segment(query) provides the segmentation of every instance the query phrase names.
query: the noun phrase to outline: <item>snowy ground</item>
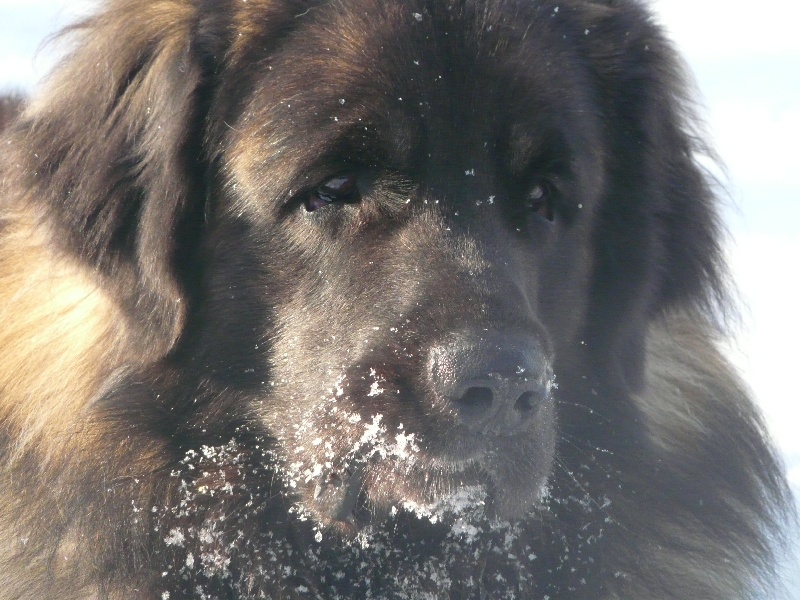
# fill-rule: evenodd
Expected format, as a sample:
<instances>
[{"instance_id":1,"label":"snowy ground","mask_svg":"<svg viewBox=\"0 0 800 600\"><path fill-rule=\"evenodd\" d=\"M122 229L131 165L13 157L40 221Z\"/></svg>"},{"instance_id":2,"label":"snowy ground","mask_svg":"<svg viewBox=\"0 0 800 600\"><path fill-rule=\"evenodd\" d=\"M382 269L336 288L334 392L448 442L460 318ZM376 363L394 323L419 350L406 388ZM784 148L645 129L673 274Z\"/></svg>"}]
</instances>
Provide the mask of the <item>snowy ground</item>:
<instances>
[{"instance_id":1,"label":"snowy ground","mask_svg":"<svg viewBox=\"0 0 800 600\"><path fill-rule=\"evenodd\" d=\"M776 441L786 461L791 482L800 497L800 388L796 382L800 359L800 312L797 299L800 294L800 167L798 163L800 136L800 37L796 30L800 22L800 3L796 0L762 0L755 4L731 4L723 0L651 0L662 20L683 52L695 74L709 131L728 170L728 188L733 201L727 217L731 233L730 258L744 304L743 322L732 353L763 406ZM38 51L43 38L93 4L87 0L0 0L0 91L29 90L53 63L48 49ZM800 599L800 565L796 562L787 569L792 598Z\"/></svg>"}]
</instances>

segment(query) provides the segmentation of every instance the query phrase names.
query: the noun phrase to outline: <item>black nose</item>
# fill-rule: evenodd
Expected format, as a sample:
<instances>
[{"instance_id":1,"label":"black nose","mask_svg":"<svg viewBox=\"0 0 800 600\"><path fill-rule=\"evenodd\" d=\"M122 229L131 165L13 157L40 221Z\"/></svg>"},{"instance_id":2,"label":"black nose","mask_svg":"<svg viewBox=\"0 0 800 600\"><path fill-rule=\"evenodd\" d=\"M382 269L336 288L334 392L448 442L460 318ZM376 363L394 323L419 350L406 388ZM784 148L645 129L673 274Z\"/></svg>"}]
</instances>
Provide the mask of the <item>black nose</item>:
<instances>
[{"instance_id":1,"label":"black nose","mask_svg":"<svg viewBox=\"0 0 800 600\"><path fill-rule=\"evenodd\" d=\"M431 379L437 396L447 402L464 426L477 433L497 435L514 435L531 427L535 421L539 406L549 400L553 381L551 361L535 338L513 333L496 332L479 336L464 335L453 338L444 344L433 348L430 354Z\"/></svg>"}]
</instances>

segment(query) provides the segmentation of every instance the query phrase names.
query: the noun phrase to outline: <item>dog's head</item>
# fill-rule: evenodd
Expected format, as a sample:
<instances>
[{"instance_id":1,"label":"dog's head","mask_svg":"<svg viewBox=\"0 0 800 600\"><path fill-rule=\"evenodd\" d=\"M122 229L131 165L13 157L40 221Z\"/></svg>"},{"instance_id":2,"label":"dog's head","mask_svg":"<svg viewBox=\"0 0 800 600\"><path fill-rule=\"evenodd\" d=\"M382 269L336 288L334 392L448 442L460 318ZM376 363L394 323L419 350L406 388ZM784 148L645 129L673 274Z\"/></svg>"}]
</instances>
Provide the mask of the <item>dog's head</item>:
<instances>
[{"instance_id":1,"label":"dog's head","mask_svg":"<svg viewBox=\"0 0 800 600\"><path fill-rule=\"evenodd\" d=\"M194 433L207 439L236 429L271 438L284 476L316 519L349 527L399 506L442 511L464 490L499 516L519 518L542 496L556 451L559 384L610 371L620 389L638 385L645 325L656 313L700 295L717 270L709 193L693 159L694 144L684 125L671 48L629 2L358 1L118 2L86 25L86 39L51 85L51 105L30 108L23 126L37 155L24 157L34 183L59 215L66 247L112 282L151 361L177 366L206 392L186 404L180 439Z\"/></svg>"}]
</instances>

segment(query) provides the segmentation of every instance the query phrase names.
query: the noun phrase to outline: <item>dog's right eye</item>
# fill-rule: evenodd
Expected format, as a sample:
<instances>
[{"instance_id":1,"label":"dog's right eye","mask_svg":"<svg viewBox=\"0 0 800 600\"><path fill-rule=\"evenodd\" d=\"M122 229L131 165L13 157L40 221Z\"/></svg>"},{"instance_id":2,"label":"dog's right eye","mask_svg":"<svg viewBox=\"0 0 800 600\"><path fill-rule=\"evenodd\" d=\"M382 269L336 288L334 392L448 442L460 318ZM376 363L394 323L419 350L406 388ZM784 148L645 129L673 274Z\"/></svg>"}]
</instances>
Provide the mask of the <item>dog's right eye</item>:
<instances>
[{"instance_id":1,"label":"dog's right eye","mask_svg":"<svg viewBox=\"0 0 800 600\"><path fill-rule=\"evenodd\" d=\"M532 212L540 217L552 222L555 218L552 199L552 191L549 184L543 181L536 184L529 192L526 199L526 207Z\"/></svg>"},{"instance_id":2,"label":"dog's right eye","mask_svg":"<svg viewBox=\"0 0 800 600\"><path fill-rule=\"evenodd\" d=\"M324 207L338 202L345 203L355 202L360 199L360 195L358 187L358 178L353 174L342 174L331 178L310 193L304 204L306 211L311 212Z\"/></svg>"}]
</instances>

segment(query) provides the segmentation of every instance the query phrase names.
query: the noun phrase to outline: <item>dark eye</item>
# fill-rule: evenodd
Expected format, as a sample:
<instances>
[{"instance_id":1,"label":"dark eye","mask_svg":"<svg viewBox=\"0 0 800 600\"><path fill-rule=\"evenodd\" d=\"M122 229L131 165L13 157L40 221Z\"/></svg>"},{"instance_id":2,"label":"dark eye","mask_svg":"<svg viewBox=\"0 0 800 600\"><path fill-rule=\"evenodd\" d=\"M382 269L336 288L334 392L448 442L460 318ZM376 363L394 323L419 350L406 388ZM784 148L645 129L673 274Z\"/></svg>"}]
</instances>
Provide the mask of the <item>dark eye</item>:
<instances>
[{"instance_id":1,"label":"dark eye","mask_svg":"<svg viewBox=\"0 0 800 600\"><path fill-rule=\"evenodd\" d=\"M308 212L312 212L316 210L337 202L355 202L359 200L360 196L357 177L353 174L342 174L331 178L310 193L305 202L305 208Z\"/></svg>"},{"instance_id":2,"label":"dark eye","mask_svg":"<svg viewBox=\"0 0 800 600\"><path fill-rule=\"evenodd\" d=\"M538 182L530 190L526 198L526 205L529 211L549 221L554 221L554 216L551 189L547 182Z\"/></svg>"}]
</instances>

